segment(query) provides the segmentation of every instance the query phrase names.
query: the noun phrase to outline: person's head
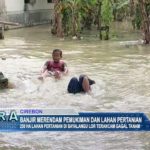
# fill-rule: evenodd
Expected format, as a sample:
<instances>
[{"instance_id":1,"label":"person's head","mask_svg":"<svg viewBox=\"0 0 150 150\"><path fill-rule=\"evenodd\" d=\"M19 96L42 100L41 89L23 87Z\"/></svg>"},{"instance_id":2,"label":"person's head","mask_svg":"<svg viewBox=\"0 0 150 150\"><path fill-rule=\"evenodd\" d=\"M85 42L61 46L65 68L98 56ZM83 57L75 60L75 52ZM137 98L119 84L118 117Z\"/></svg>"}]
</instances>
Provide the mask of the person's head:
<instances>
[{"instance_id":1,"label":"person's head","mask_svg":"<svg viewBox=\"0 0 150 150\"><path fill-rule=\"evenodd\" d=\"M0 73L0 89L3 89L8 87L8 79L4 77L3 73L1 71Z\"/></svg>"},{"instance_id":2,"label":"person's head","mask_svg":"<svg viewBox=\"0 0 150 150\"><path fill-rule=\"evenodd\" d=\"M62 51L59 49L54 49L52 53L52 55L54 62L59 62L62 57Z\"/></svg>"}]
</instances>

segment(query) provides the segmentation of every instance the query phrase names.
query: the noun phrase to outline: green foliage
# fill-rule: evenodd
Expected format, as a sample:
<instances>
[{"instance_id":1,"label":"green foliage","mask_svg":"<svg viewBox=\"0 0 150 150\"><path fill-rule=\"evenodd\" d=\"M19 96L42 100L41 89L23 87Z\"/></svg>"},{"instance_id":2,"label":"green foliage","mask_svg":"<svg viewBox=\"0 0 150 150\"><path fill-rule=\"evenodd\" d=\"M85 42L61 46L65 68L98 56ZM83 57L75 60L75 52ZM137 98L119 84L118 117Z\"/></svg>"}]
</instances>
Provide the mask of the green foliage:
<instances>
[{"instance_id":1,"label":"green foliage","mask_svg":"<svg viewBox=\"0 0 150 150\"><path fill-rule=\"evenodd\" d=\"M130 0L122 0L118 2L116 7L117 11L119 9L121 9L129 5Z\"/></svg>"},{"instance_id":2,"label":"green foliage","mask_svg":"<svg viewBox=\"0 0 150 150\"><path fill-rule=\"evenodd\" d=\"M129 16L130 10L129 8L130 0L112 0L112 4L113 12L114 20L118 21L122 21L128 14Z\"/></svg>"},{"instance_id":3,"label":"green foliage","mask_svg":"<svg viewBox=\"0 0 150 150\"><path fill-rule=\"evenodd\" d=\"M103 0L102 3L102 20L105 25L109 26L113 19L113 13L112 6L110 0Z\"/></svg>"},{"instance_id":4,"label":"green foliage","mask_svg":"<svg viewBox=\"0 0 150 150\"><path fill-rule=\"evenodd\" d=\"M147 15L150 15L150 2L146 4L146 7Z\"/></svg>"},{"instance_id":5,"label":"green foliage","mask_svg":"<svg viewBox=\"0 0 150 150\"><path fill-rule=\"evenodd\" d=\"M136 9L134 21L135 21L135 27L136 29L140 29L142 24L142 17L141 12L139 6L140 5L136 5Z\"/></svg>"}]
</instances>

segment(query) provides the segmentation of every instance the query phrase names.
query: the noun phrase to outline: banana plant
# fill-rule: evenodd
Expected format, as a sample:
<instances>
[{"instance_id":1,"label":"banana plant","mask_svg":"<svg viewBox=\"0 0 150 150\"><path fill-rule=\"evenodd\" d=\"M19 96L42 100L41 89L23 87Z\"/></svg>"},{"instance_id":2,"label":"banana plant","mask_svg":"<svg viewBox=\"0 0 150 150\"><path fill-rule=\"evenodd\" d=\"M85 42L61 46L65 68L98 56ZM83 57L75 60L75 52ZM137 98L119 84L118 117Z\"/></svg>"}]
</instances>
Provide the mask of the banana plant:
<instances>
[{"instance_id":1,"label":"banana plant","mask_svg":"<svg viewBox=\"0 0 150 150\"><path fill-rule=\"evenodd\" d=\"M80 28L81 18L80 14L81 2L83 0L64 0L65 4L65 9L69 12L67 13L71 13L67 16L69 17L68 20L70 27L72 36L76 36L78 33L79 30L80 32Z\"/></svg>"},{"instance_id":2,"label":"banana plant","mask_svg":"<svg viewBox=\"0 0 150 150\"><path fill-rule=\"evenodd\" d=\"M51 33L55 35L56 33L57 37L63 37L64 33L63 34L62 21L62 11L63 7L62 2L61 0L53 0L54 4L55 2L54 9L54 21L53 26L51 30Z\"/></svg>"}]
</instances>

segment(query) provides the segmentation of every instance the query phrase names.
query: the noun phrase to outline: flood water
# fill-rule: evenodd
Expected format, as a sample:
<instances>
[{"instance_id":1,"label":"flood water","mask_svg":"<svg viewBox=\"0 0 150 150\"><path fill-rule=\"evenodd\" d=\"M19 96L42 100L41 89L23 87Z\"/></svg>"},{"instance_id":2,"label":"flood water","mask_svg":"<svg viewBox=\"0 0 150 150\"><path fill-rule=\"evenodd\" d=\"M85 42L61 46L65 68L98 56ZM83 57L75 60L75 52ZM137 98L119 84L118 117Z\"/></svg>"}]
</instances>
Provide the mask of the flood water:
<instances>
[{"instance_id":1,"label":"flood water","mask_svg":"<svg viewBox=\"0 0 150 150\"><path fill-rule=\"evenodd\" d=\"M85 36L83 40L73 40L67 39L63 40L51 36L49 26L42 26L13 30L5 32L5 40L0 40L0 58L4 57L7 59L5 60L0 59L0 71L2 71L16 87L15 89L0 90L0 108L58 108L73 109L77 112L93 111L94 112L143 112L150 116L150 46L131 46L120 44L121 41L129 39L132 40L138 39L137 34L130 36L130 34L123 33L121 38L117 40L105 41L101 41L94 35ZM109 150L122 150L126 149L139 150L150 150L150 132L18 132L11 133L0 133L0 150L14 149L15 150L35 150L39 149L43 150L92 150ZM51 59L51 51L56 48L61 48L63 51L63 58L68 65L69 71L69 75L59 81L49 78L43 83L37 80L40 70L40 69L46 60ZM92 88L92 95L82 94L73 95L67 93L67 85L71 77L76 76L78 77L81 74L86 74L96 81L96 83Z\"/></svg>"}]
</instances>

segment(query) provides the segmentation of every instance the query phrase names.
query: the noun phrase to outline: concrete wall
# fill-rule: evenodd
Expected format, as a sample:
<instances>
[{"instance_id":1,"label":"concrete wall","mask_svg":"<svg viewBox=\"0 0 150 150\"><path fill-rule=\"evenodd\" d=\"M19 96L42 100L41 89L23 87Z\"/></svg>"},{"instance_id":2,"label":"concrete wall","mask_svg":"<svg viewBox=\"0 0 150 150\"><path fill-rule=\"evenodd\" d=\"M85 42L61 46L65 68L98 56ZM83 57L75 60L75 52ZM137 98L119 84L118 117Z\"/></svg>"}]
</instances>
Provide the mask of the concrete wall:
<instances>
[{"instance_id":1,"label":"concrete wall","mask_svg":"<svg viewBox=\"0 0 150 150\"><path fill-rule=\"evenodd\" d=\"M0 19L1 21L5 20L6 14L5 0L0 0Z\"/></svg>"},{"instance_id":2,"label":"concrete wall","mask_svg":"<svg viewBox=\"0 0 150 150\"><path fill-rule=\"evenodd\" d=\"M25 5L24 0L5 0L6 11L9 13L14 12L20 11L24 11L24 9ZM47 3L47 0L36 0L35 3L36 4L31 5L33 4L26 4L28 8L28 10L39 10L48 9L52 9L54 8L54 4L52 3Z\"/></svg>"},{"instance_id":3,"label":"concrete wall","mask_svg":"<svg viewBox=\"0 0 150 150\"><path fill-rule=\"evenodd\" d=\"M15 12L19 12L24 11L24 0L5 0L5 2L6 12L10 13L13 12L11 13Z\"/></svg>"},{"instance_id":4,"label":"concrete wall","mask_svg":"<svg viewBox=\"0 0 150 150\"><path fill-rule=\"evenodd\" d=\"M54 4L52 3L47 3L47 0L36 0L36 3L34 5L28 4L28 8L29 10L33 10L46 9L53 9L54 8Z\"/></svg>"},{"instance_id":5,"label":"concrete wall","mask_svg":"<svg viewBox=\"0 0 150 150\"><path fill-rule=\"evenodd\" d=\"M24 0L5 0L6 12L7 16L6 20L8 21L21 23L22 25L29 26L45 23L48 23L52 21L53 17L54 9L53 11L54 5L53 3L47 3L47 0L36 0L36 3L32 5L33 4L26 4L25 5Z\"/></svg>"}]
</instances>

